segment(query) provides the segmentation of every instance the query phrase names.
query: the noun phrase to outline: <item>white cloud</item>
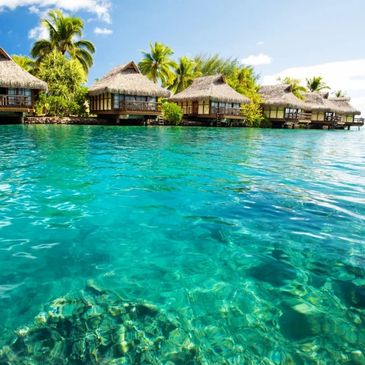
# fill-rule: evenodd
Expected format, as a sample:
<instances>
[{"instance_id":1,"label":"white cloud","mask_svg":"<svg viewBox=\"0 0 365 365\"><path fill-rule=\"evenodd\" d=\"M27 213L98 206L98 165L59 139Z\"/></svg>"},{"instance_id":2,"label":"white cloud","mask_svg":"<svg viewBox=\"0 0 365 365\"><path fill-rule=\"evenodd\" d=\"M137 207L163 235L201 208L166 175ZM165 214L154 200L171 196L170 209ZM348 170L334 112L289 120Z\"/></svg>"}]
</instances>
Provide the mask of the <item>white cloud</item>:
<instances>
[{"instance_id":1,"label":"white cloud","mask_svg":"<svg viewBox=\"0 0 365 365\"><path fill-rule=\"evenodd\" d=\"M261 46L265 44L264 43L263 41L258 41L257 44L257 46Z\"/></svg>"},{"instance_id":2,"label":"white cloud","mask_svg":"<svg viewBox=\"0 0 365 365\"><path fill-rule=\"evenodd\" d=\"M338 90L344 90L348 96L353 95L352 104L356 107L365 112L365 59L355 59L357 60L352 60L332 62L309 66L289 68L272 75L268 75L263 78L263 84L273 84L277 83L277 78L287 76L297 78L303 80L310 77L317 76L322 76L325 82L331 87L333 91Z\"/></svg>"},{"instance_id":3,"label":"white cloud","mask_svg":"<svg viewBox=\"0 0 365 365\"><path fill-rule=\"evenodd\" d=\"M99 19L108 23L112 22L111 21L110 12L111 4L110 0L0 0L0 11L7 10L14 10L19 7L28 7L32 13L42 13L45 9L54 8L59 8L70 12L85 11L91 13L96 14Z\"/></svg>"},{"instance_id":4,"label":"white cloud","mask_svg":"<svg viewBox=\"0 0 365 365\"><path fill-rule=\"evenodd\" d=\"M270 64L272 62L272 58L269 56L263 53L260 53L256 55L251 55L241 60L241 63L247 65L255 66L262 65Z\"/></svg>"},{"instance_id":5,"label":"white cloud","mask_svg":"<svg viewBox=\"0 0 365 365\"><path fill-rule=\"evenodd\" d=\"M113 33L113 31L111 29L105 28L96 27L94 30L94 33L100 35L109 35Z\"/></svg>"},{"instance_id":6,"label":"white cloud","mask_svg":"<svg viewBox=\"0 0 365 365\"><path fill-rule=\"evenodd\" d=\"M41 26L37 26L37 27L31 29L28 33L28 38L31 39L35 40L44 39L48 39L49 37L49 33L47 29L45 27Z\"/></svg>"}]
</instances>

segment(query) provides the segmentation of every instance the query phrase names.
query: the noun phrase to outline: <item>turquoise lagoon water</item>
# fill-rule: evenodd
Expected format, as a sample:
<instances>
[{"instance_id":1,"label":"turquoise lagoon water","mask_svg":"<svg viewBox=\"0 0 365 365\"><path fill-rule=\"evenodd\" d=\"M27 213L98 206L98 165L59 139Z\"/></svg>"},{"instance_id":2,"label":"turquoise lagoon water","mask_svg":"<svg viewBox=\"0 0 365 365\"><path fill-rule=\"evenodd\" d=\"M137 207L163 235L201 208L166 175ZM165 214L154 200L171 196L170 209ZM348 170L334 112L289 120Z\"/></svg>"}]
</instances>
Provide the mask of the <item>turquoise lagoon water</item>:
<instances>
[{"instance_id":1,"label":"turquoise lagoon water","mask_svg":"<svg viewBox=\"0 0 365 365\"><path fill-rule=\"evenodd\" d=\"M15 329L33 326L34 318L57 298L84 291L91 286L96 296L99 290L110 290L126 300L155 306L165 317L172 318L176 328L184 332L187 340L183 343L177 341L168 362L163 351L154 353L156 364L365 364L365 133L361 131L329 131L175 128L160 127L46 126L0 126L0 344L12 344ZM114 354L118 364L143 364L133 357L133 342L129 342L127 354ZM89 364L81 357L77 360L52 363ZM28 364L20 351L14 363ZM185 345L191 357L176 355Z\"/></svg>"}]
</instances>

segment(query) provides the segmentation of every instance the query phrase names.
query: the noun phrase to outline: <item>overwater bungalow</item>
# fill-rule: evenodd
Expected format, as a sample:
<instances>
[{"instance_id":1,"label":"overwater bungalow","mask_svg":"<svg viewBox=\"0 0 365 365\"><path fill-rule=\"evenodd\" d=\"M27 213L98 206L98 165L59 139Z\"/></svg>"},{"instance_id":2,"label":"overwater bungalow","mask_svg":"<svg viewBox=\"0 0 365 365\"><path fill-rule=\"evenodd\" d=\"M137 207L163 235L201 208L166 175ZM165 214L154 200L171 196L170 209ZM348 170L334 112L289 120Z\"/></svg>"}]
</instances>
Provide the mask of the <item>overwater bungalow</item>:
<instances>
[{"instance_id":1,"label":"overwater bungalow","mask_svg":"<svg viewBox=\"0 0 365 365\"><path fill-rule=\"evenodd\" d=\"M316 128L334 128L340 120L336 113L338 112L337 108L331 102L328 98L328 94L313 92L304 94L304 101L305 105L304 108L306 112L310 114L310 121L311 127Z\"/></svg>"},{"instance_id":2,"label":"overwater bungalow","mask_svg":"<svg viewBox=\"0 0 365 365\"><path fill-rule=\"evenodd\" d=\"M337 114L340 119L339 125L345 127L349 128L352 126L363 126L365 121L361 118L356 117L362 113L350 104L351 98L347 97L333 97L328 99L335 105L338 110Z\"/></svg>"},{"instance_id":3,"label":"overwater bungalow","mask_svg":"<svg viewBox=\"0 0 365 365\"><path fill-rule=\"evenodd\" d=\"M262 108L265 116L272 124L273 128L293 128L302 124L306 124L310 122L310 116L306 113L303 112L305 106L304 102L295 96L292 91L291 85L279 84L277 85L265 85L260 88L260 94L262 98Z\"/></svg>"},{"instance_id":4,"label":"overwater bungalow","mask_svg":"<svg viewBox=\"0 0 365 365\"><path fill-rule=\"evenodd\" d=\"M98 117L114 119L118 122L122 119L125 123L134 124L139 124L143 123L149 119L156 119L161 113L159 101L159 97L169 97L170 92L161 87L150 80L141 73L137 65L133 61L119 66L112 70L102 78L93 84L89 90L90 108L91 112L98 115Z\"/></svg>"},{"instance_id":5,"label":"overwater bungalow","mask_svg":"<svg viewBox=\"0 0 365 365\"><path fill-rule=\"evenodd\" d=\"M29 73L19 66L15 62L6 52L4 49L0 48L0 120L6 118L7 122L12 121L17 122L21 122L25 113L30 113L34 112L34 106L40 92L47 89L47 84Z\"/></svg>"},{"instance_id":6,"label":"overwater bungalow","mask_svg":"<svg viewBox=\"0 0 365 365\"><path fill-rule=\"evenodd\" d=\"M311 121L310 126L313 128L329 128L329 129L350 127L352 125L356 125L355 116L361 114L360 112L350 105L350 98L330 98L328 93L308 93L304 95L305 97L305 110L311 114Z\"/></svg>"},{"instance_id":7,"label":"overwater bungalow","mask_svg":"<svg viewBox=\"0 0 365 365\"><path fill-rule=\"evenodd\" d=\"M248 98L237 92L226 83L223 75L216 75L197 78L193 81L192 85L181 92L172 96L170 100L182 107L183 111L184 117L191 121L205 123L213 125L228 124L232 125L236 122L242 123L245 118L241 110L241 105L251 103Z\"/></svg>"}]
</instances>

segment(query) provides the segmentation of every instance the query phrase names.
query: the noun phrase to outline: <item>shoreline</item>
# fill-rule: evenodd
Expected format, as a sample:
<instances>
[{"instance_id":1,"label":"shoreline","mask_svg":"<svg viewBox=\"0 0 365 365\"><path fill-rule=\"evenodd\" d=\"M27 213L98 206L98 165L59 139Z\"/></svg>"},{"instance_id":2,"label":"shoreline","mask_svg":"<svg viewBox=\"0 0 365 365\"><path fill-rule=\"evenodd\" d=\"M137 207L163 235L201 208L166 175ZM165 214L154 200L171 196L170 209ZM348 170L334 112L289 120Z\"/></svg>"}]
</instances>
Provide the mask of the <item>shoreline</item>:
<instances>
[{"instance_id":1,"label":"shoreline","mask_svg":"<svg viewBox=\"0 0 365 365\"><path fill-rule=\"evenodd\" d=\"M25 117L21 123L8 123L11 124L38 125L98 125L121 126L167 126L190 127L223 128L246 128L269 129L297 129L330 130L340 130L351 129L348 127L355 127L354 129L360 130L362 126L358 125L345 126L342 128L271 128L257 127L234 124L236 125L211 125L204 123L185 120L180 125L173 125L159 122L133 123L127 123L124 121L119 123L112 119L103 119L96 117Z\"/></svg>"}]
</instances>

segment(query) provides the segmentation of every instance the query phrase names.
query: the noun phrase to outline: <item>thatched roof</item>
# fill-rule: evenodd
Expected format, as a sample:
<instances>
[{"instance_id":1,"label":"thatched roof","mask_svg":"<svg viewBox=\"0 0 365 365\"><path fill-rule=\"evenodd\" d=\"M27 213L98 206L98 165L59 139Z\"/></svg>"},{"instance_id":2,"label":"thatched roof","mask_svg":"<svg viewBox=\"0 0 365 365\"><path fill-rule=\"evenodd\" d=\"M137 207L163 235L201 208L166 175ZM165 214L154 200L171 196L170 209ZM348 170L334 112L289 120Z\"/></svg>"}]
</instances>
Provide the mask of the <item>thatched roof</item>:
<instances>
[{"instance_id":1,"label":"thatched roof","mask_svg":"<svg viewBox=\"0 0 365 365\"><path fill-rule=\"evenodd\" d=\"M337 112L337 110L333 110L335 107L328 99L327 95L316 92L310 92L305 94L304 93L305 103L305 110L316 111L332 111Z\"/></svg>"},{"instance_id":2,"label":"thatched roof","mask_svg":"<svg viewBox=\"0 0 365 365\"><path fill-rule=\"evenodd\" d=\"M169 97L170 92L156 84L143 75L136 64L132 60L132 62L118 66L113 69L102 78L93 84L89 90L89 95L98 95L104 93L115 93L128 95L145 96L165 97Z\"/></svg>"},{"instance_id":3,"label":"thatched roof","mask_svg":"<svg viewBox=\"0 0 365 365\"><path fill-rule=\"evenodd\" d=\"M47 90L47 84L29 73L22 68L0 47L0 87L7 88L21 88L41 90Z\"/></svg>"},{"instance_id":4,"label":"thatched roof","mask_svg":"<svg viewBox=\"0 0 365 365\"><path fill-rule=\"evenodd\" d=\"M171 101L185 101L206 99L208 98L213 101L227 102L236 103L247 104L251 102L248 98L237 92L226 83L223 75L216 75L214 76L207 76L198 78L193 81L192 85L187 88L181 92L176 94L171 97Z\"/></svg>"},{"instance_id":5,"label":"thatched roof","mask_svg":"<svg viewBox=\"0 0 365 365\"><path fill-rule=\"evenodd\" d=\"M263 100L263 105L282 106L280 107L303 109L304 105L303 101L296 97L292 92L292 88L290 85L282 84L275 85L269 85L261 86L259 92Z\"/></svg>"},{"instance_id":6,"label":"thatched roof","mask_svg":"<svg viewBox=\"0 0 365 365\"><path fill-rule=\"evenodd\" d=\"M338 98L336 97L330 98L328 93L319 93L314 92L310 93L305 93L305 100L306 110L317 111L322 111L327 112L325 111L334 112L340 114L362 114L360 112L350 105L350 98L346 98L342 97Z\"/></svg>"},{"instance_id":7,"label":"thatched roof","mask_svg":"<svg viewBox=\"0 0 365 365\"><path fill-rule=\"evenodd\" d=\"M332 97L334 98L329 98L329 101L342 111L339 112L345 114L350 114L359 115L362 113L350 104L351 99L347 97Z\"/></svg>"}]
</instances>

